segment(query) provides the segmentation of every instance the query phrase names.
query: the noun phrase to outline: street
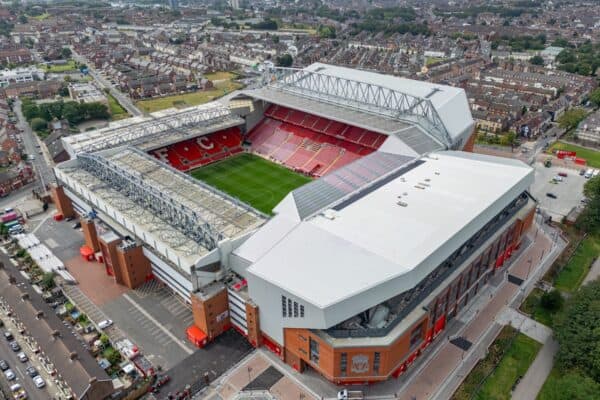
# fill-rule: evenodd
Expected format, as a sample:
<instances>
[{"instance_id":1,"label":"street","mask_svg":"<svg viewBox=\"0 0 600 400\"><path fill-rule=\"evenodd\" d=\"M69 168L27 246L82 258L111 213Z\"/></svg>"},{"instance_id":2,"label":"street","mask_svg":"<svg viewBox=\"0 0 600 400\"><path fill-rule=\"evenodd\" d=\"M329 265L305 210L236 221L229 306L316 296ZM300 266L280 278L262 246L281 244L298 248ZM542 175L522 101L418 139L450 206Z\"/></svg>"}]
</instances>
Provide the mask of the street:
<instances>
[{"instance_id":1,"label":"street","mask_svg":"<svg viewBox=\"0 0 600 400\"><path fill-rule=\"evenodd\" d=\"M9 346L9 342L3 338L0 342L0 358L6 361L12 371L16 374L17 378L9 382L9 386L18 383L25 389L28 395L29 399L36 400L48 400L49 395L46 389L38 389L33 382L32 378L27 375L26 370L28 366L32 365L32 361L30 360L24 363L17 359L17 353L12 351ZM16 332L12 332L19 343L18 333ZM1 379L6 380L5 375ZM21 347L25 350L23 344ZM39 371L39 367L35 368ZM6 329L6 326L3 331Z\"/></svg>"},{"instance_id":2,"label":"street","mask_svg":"<svg viewBox=\"0 0 600 400\"><path fill-rule=\"evenodd\" d=\"M93 77L103 88L108 88L111 95L133 116L140 116L144 114L138 109L130 98L122 93L117 89L105 78L100 74L90 65L86 59L73 51L72 56L77 62L88 65L88 71L89 75Z\"/></svg>"},{"instance_id":3,"label":"street","mask_svg":"<svg viewBox=\"0 0 600 400\"><path fill-rule=\"evenodd\" d=\"M18 119L17 126L22 132L23 146L28 157L35 156L34 160L30 161L36 170L38 177L38 187L44 191L45 191L45 186L56 181L51 167L46 159L44 154L37 154L41 151L41 147L37 147L39 144L39 140L36 134L32 130L24 116L21 109L21 101L17 99L13 105L13 109Z\"/></svg>"}]
</instances>

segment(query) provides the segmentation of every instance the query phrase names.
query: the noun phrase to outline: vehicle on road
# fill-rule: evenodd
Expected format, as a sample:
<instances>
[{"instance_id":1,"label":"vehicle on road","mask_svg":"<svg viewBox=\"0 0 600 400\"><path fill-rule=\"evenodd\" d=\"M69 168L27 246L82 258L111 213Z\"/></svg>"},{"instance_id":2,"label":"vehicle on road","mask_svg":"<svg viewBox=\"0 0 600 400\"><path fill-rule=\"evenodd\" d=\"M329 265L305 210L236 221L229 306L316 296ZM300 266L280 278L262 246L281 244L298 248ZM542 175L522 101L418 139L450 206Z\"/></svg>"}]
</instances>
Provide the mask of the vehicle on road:
<instances>
[{"instance_id":1,"label":"vehicle on road","mask_svg":"<svg viewBox=\"0 0 600 400\"><path fill-rule=\"evenodd\" d=\"M584 176L587 180L588 179L592 177L594 170L590 168L585 171Z\"/></svg>"},{"instance_id":2,"label":"vehicle on road","mask_svg":"<svg viewBox=\"0 0 600 400\"><path fill-rule=\"evenodd\" d=\"M79 222L75 223L72 227L73 229L77 229L81 228L81 224L82 223Z\"/></svg>"},{"instance_id":3,"label":"vehicle on road","mask_svg":"<svg viewBox=\"0 0 600 400\"><path fill-rule=\"evenodd\" d=\"M557 182L561 182L563 181L563 177L559 175L557 175L552 178L552 179Z\"/></svg>"},{"instance_id":4,"label":"vehicle on road","mask_svg":"<svg viewBox=\"0 0 600 400\"><path fill-rule=\"evenodd\" d=\"M546 193L546 196L553 199L557 199L557 197L554 193L548 192L550 193Z\"/></svg>"},{"instance_id":5,"label":"vehicle on road","mask_svg":"<svg viewBox=\"0 0 600 400\"><path fill-rule=\"evenodd\" d=\"M27 362L29 360L27 355L23 352L21 352L17 354L17 358L22 362Z\"/></svg>"},{"instance_id":6,"label":"vehicle on road","mask_svg":"<svg viewBox=\"0 0 600 400\"><path fill-rule=\"evenodd\" d=\"M107 320L103 320L98 323L98 327L102 330L103 330L109 327L113 324L113 321L109 319L105 319Z\"/></svg>"},{"instance_id":7,"label":"vehicle on road","mask_svg":"<svg viewBox=\"0 0 600 400\"><path fill-rule=\"evenodd\" d=\"M11 341L9 345L14 352L17 352L21 350L21 348L19 344L15 341Z\"/></svg>"},{"instance_id":8,"label":"vehicle on road","mask_svg":"<svg viewBox=\"0 0 600 400\"><path fill-rule=\"evenodd\" d=\"M37 370L34 366L30 366L26 368L26 372L29 376L33 378L39 374Z\"/></svg>"},{"instance_id":9,"label":"vehicle on road","mask_svg":"<svg viewBox=\"0 0 600 400\"><path fill-rule=\"evenodd\" d=\"M580 177L581 176L584 176L586 172L586 171L585 169L581 169L579 172Z\"/></svg>"},{"instance_id":10,"label":"vehicle on road","mask_svg":"<svg viewBox=\"0 0 600 400\"><path fill-rule=\"evenodd\" d=\"M7 380L11 381L17 378L13 370L11 369L7 369L9 370L4 371L4 374Z\"/></svg>"},{"instance_id":11,"label":"vehicle on road","mask_svg":"<svg viewBox=\"0 0 600 400\"><path fill-rule=\"evenodd\" d=\"M567 177L568 175L566 172L562 171L558 173L558 176L563 177Z\"/></svg>"},{"instance_id":12,"label":"vehicle on road","mask_svg":"<svg viewBox=\"0 0 600 400\"><path fill-rule=\"evenodd\" d=\"M41 376L38 375L33 378L33 381L37 388L41 388L45 387L46 384L44 380Z\"/></svg>"},{"instance_id":13,"label":"vehicle on road","mask_svg":"<svg viewBox=\"0 0 600 400\"><path fill-rule=\"evenodd\" d=\"M0 362L0 369L1 371L5 371L10 368L6 360L1 359Z\"/></svg>"}]
</instances>

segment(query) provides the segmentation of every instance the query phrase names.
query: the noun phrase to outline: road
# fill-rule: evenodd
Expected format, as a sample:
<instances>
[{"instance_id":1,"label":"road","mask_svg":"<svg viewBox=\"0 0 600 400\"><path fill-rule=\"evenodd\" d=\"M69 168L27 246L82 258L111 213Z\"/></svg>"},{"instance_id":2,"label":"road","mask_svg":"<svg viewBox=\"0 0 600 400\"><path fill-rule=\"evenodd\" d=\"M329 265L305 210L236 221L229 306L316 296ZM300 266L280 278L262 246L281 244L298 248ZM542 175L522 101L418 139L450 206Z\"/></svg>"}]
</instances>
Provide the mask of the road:
<instances>
[{"instance_id":1,"label":"road","mask_svg":"<svg viewBox=\"0 0 600 400\"><path fill-rule=\"evenodd\" d=\"M105 78L92 67L84 57L74 52L72 54L73 59L80 63L88 65L89 75L93 77L97 83L99 83L103 88L107 88L112 96L133 116L140 116L144 113L138 109L130 98L122 93L117 89Z\"/></svg>"},{"instance_id":2,"label":"road","mask_svg":"<svg viewBox=\"0 0 600 400\"><path fill-rule=\"evenodd\" d=\"M40 142L37 136L32 130L22 113L20 100L16 100L13 105L13 109L18 119L17 126L21 131L26 154L35 156L35 160L30 161L34 167L38 175L38 187L44 191L45 191L44 186L55 182L55 177L51 166L45 156L45 154L39 154L41 147L35 147L40 145Z\"/></svg>"}]
</instances>

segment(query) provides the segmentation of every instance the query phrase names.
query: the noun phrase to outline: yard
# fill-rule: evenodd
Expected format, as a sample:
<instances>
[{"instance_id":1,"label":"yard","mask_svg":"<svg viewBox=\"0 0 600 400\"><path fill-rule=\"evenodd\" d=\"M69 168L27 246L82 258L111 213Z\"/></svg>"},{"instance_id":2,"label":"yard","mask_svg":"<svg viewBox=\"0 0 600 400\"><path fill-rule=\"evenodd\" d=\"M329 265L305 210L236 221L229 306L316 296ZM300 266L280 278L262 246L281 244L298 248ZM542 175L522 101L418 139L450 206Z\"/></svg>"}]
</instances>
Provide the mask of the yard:
<instances>
[{"instance_id":1,"label":"yard","mask_svg":"<svg viewBox=\"0 0 600 400\"><path fill-rule=\"evenodd\" d=\"M204 74L204 77L209 80L215 82L215 81L228 80L232 80L236 78L237 78L237 74L233 73L234 72L222 71L218 71L216 72Z\"/></svg>"},{"instance_id":2,"label":"yard","mask_svg":"<svg viewBox=\"0 0 600 400\"><path fill-rule=\"evenodd\" d=\"M586 159L589 166L595 168L600 168L600 151L571 144L559 141L555 143L550 147L549 152L553 152L555 150L559 150L572 151L576 152L576 156L580 158Z\"/></svg>"},{"instance_id":3,"label":"yard","mask_svg":"<svg viewBox=\"0 0 600 400\"><path fill-rule=\"evenodd\" d=\"M570 292L576 290L584 279L594 261L600 253L600 238L596 236L590 235L583 240L571 258L558 274L554 282L554 286L561 291Z\"/></svg>"},{"instance_id":4,"label":"yard","mask_svg":"<svg viewBox=\"0 0 600 400\"><path fill-rule=\"evenodd\" d=\"M191 175L195 178L203 181L251 205L255 208L265 213L270 214L275 206L292 190L312 180L304 175L298 174L286 168L257 156L245 153L229 158L192 171Z\"/></svg>"},{"instance_id":5,"label":"yard","mask_svg":"<svg viewBox=\"0 0 600 400\"><path fill-rule=\"evenodd\" d=\"M511 389L519 376L523 376L535 358L542 344L520 333L510 326L505 326L490 347L487 356L477 364L452 397L453 400L468 400L472 399L483 400L511 400Z\"/></svg>"},{"instance_id":6,"label":"yard","mask_svg":"<svg viewBox=\"0 0 600 400\"><path fill-rule=\"evenodd\" d=\"M139 108L146 112L153 112L173 107L178 107L182 108L206 103L229 93L242 87L242 85L236 82L226 80L216 83L213 89L182 94L138 101L136 104Z\"/></svg>"}]
</instances>

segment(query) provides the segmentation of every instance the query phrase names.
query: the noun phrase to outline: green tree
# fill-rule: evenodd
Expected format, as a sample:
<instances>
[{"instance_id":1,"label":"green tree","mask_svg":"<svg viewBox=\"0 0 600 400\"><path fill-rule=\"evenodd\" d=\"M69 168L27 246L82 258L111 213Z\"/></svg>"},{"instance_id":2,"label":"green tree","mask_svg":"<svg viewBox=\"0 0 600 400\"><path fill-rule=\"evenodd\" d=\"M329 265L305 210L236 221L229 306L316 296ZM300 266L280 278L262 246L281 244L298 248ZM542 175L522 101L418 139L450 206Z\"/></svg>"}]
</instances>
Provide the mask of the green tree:
<instances>
[{"instance_id":1,"label":"green tree","mask_svg":"<svg viewBox=\"0 0 600 400\"><path fill-rule=\"evenodd\" d=\"M597 382L600 382L600 280L596 280L578 289L567 301L563 311L557 316L554 326L554 332L559 344L559 349L556 360L559 370L577 369L584 372Z\"/></svg>"},{"instance_id":2,"label":"green tree","mask_svg":"<svg viewBox=\"0 0 600 400\"><path fill-rule=\"evenodd\" d=\"M41 281L41 285L47 290L53 288L55 285L54 279L55 275L53 272L48 272L43 274Z\"/></svg>"},{"instance_id":3,"label":"green tree","mask_svg":"<svg viewBox=\"0 0 600 400\"><path fill-rule=\"evenodd\" d=\"M597 400L600 392L600 384L592 379L580 373L571 372L561 373L557 379L548 379L538 399L549 400Z\"/></svg>"},{"instance_id":4,"label":"green tree","mask_svg":"<svg viewBox=\"0 0 600 400\"><path fill-rule=\"evenodd\" d=\"M30 122L31 128L35 131L39 131L43 130L47 128L47 122L44 118L34 117Z\"/></svg>"},{"instance_id":5,"label":"green tree","mask_svg":"<svg viewBox=\"0 0 600 400\"><path fill-rule=\"evenodd\" d=\"M336 38L336 32L335 27L332 26L322 25L318 27L318 33L319 37L324 38L328 38L332 39Z\"/></svg>"},{"instance_id":6,"label":"green tree","mask_svg":"<svg viewBox=\"0 0 600 400\"><path fill-rule=\"evenodd\" d=\"M578 125L587 115L585 110L581 108L574 108L567 111L560 116L558 120L559 126L564 129L570 130L576 128Z\"/></svg>"},{"instance_id":7,"label":"green tree","mask_svg":"<svg viewBox=\"0 0 600 400\"><path fill-rule=\"evenodd\" d=\"M67 59L71 57L72 53L72 51L67 47L63 47L61 50L61 57L65 59Z\"/></svg>"},{"instance_id":8,"label":"green tree","mask_svg":"<svg viewBox=\"0 0 600 400\"><path fill-rule=\"evenodd\" d=\"M546 292L541 296L540 303L542 307L550 311L557 311L563 306L564 300L562 296L558 290L555 289L549 292Z\"/></svg>"},{"instance_id":9,"label":"green tree","mask_svg":"<svg viewBox=\"0 0 600 400\"><path fill-rule=\"evenodd\" d=\"M587 181L584 187L584 195L588 198L588 202L582 213L577 217L576 226L583 231L595 234L600 232L600 176L596 176Z\"/></svg>"},{"instance_id":10,"label":"green tree","mask_svg":"<svg viewBox=\"0 0 600 400\"><path fill-rule=\"evenodd\" d=\"M293 64L293 59L291 55L287 53L281 56L277 57L276 62L277 60L277 65L283 67L291 67Z\"/></svg>"},{"instance_id":11,"label":"green tree","mask_svg":"<svg viewBox=\"0 0 600 400\"><path fill-rule=\"evenodd\" d=\"M544 64L544 59L539 55L535 55L529 59L529 61L532 65L536 65L543 66Z\"/></svg>"},{"instance_id":12,"label":"green tree","mask_svg":"<svg viewBox=\"0 0 600 400\"><path fill-rule=\"evenodd\" d=\"M596 106L596 107L600 107L600 88L597 88L591 92L589 98L590 102Z\"/></svg>"},{"instance_id":13,"label":"green tree","mask_svg":"<svg viewBox=\"0 0 600 400\"><path fill-rule=\"evenodd\" d=\"M19 23L24 24L26 24L28 21L28 19L26 15L22 14L20 15L19 15L18 19Z\"/></svg>"}]
</instances>

